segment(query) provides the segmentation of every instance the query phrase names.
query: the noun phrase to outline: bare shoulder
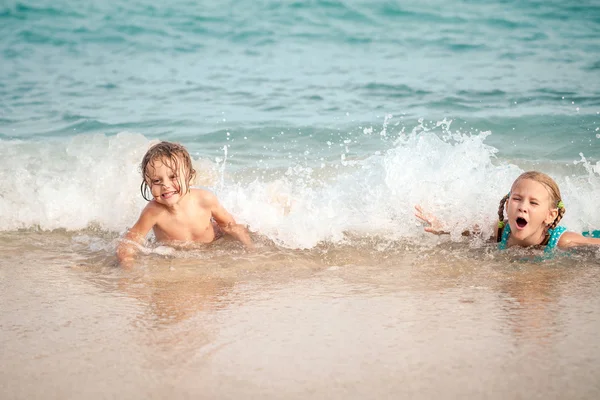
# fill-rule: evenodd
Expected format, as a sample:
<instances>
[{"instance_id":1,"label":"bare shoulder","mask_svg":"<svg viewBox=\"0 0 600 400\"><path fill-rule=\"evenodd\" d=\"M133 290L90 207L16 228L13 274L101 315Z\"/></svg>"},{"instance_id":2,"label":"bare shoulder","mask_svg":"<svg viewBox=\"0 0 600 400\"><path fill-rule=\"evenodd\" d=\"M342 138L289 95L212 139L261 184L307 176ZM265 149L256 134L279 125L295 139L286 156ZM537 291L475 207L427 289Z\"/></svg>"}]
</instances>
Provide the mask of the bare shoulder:
<instances>
[{"instance_id":1,"label":"bare shoulder","mask_svg":"<svg viewBox=\"0 0 600 400\"><path fill-rule=\"evenodd\" d=\"M155 225L156 225L165 211L160 205L153 201L150 201L142 211L137 221L128 231L126 235L127 239L139 241L144 238L149 231Z\"/></svg>"},{"instance_id":2,"label":"bare shoulder","mask_svg":"<svg viewBox=\"0 0 600 400\"><path fill-rule=\"evenodd\" d=\"M560 240L559 238L558 246L562 248L568 248L582 246L587 246L600 245L600 239L597 238L587 237L577 233L568 231L561 235Z\"/></svg>"},{"instance_id":3,"label":"bare shoulder","mask_svg":"<svg viewBox=\"0 0 600 400\"><path fill-rule=\"evenodd\" d=\"M165 208L158 203L156 201L152 200L145 206L141 213L141 217L153 219L157 218L162 214L166 212Z\"/></svg>"},{"instance_id":4,"label":"bare shoulder","mask_svg":"<svg viewBox=\"0 0 600 400\"><path fill-rule=\"evenodd\" d=\"M156 202L152 200L145 206L140 215L138 222L144 225L148 225L151 227L157 223L160 219L166 212L165 208Z\"/></svg>"},{"instance_id":5,"label":"bare shoulder","mask_svg":"<svg viewBox=\"0 0 600 400\"><path fill-rule=\"evenodd\" d=\"M193 197L201 206L206 207L210 207L214 205L214 204L218 204L218 200L215 194L210 191L203 189L193 188L195 189L191 189L190 193Z\"/></svg>"}]
</instances>

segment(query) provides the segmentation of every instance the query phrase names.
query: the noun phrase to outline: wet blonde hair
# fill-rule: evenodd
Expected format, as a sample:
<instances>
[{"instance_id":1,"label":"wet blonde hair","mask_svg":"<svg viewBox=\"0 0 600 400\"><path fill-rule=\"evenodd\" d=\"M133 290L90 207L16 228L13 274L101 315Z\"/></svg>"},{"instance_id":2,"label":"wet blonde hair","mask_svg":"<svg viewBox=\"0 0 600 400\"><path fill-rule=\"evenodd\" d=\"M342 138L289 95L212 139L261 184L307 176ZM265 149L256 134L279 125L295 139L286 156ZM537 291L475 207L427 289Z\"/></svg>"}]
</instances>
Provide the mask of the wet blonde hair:
<instances>
[{"instance_id":1,"label":"wet blonde hair","mask_svg":"<svg viewBox=\"0 0 600 400\"><path fill-rule=\"evenodd\" d=\"M566 212L564 205L559 205L561 202L561 195L559 187L551 177L539 171L528 171L520 175L513 183L512 188L519 182L526 179L532 180L542 184L546 187L550 195L551 204L558 208L558 215L548 228L552 229L556 227ZM499 221L498 228L498 237L500 237L505 224L504 219L504 209L506 201L510 198L510 192L501 199L498 210Z\"/></svg>"},{"instance_id":2,"label":"wet blonde hair","mask_svg":"<svg viewBox=\"0 0 600 400\"><path fill-rule=\"evenodd\" d=\"M191 184L195 177L196 172L193 167L191 158L187 150L182 145L175 143L164 141L154 145L147 151L142 160L140 167L143 178L140 188L142 196L148 201L152 200L152 196L150 188L148 184L150 177L147 170L150 165L156 160L160 160L164 162L166 166L174 172L179 172L180 162L183 163L184 174L184 178L187 185L187 190L189 193ZM182 177L178 176L177 180L181 191L182 183Z\"/></svg>"}]
</instances>

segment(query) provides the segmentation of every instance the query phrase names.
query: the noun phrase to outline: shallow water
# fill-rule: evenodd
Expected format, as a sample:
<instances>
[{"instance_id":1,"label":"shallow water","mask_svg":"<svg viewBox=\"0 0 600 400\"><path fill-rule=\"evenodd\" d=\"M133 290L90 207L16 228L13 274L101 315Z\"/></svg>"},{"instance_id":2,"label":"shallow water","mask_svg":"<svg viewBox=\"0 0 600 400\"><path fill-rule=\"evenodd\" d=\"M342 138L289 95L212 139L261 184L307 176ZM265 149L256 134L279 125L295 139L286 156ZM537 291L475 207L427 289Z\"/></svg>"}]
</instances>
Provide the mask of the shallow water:
<instances>
[{"instance_id":1,"label":"shallow water","mask_svg":"<svg viewBox=\"0 0 600 400\"><path fill-rule=\"evenodd\" d=\"M597 253L591 252L539 262L524 261L521 253L502 254L466 243L443 243L430 248L389 242L380 251L374 246L323 247L309 251L281 250L265 241L254 254L245 254L235 242L202 251L203 256L179 252L177 256L145 255L131 271L114 267L114 255L99 249L96 255L80 253L82 236L57 232L51 235L32 232L2 238L0 332L3 360L0 372L1 398L201 398L381 398L385 397L434 398L563 398L593 399L600 393L600 347L596 339L600 324L600 272ZM108 237L103 244L110 247L112 238Z\"/></svg>"}]
</instances>

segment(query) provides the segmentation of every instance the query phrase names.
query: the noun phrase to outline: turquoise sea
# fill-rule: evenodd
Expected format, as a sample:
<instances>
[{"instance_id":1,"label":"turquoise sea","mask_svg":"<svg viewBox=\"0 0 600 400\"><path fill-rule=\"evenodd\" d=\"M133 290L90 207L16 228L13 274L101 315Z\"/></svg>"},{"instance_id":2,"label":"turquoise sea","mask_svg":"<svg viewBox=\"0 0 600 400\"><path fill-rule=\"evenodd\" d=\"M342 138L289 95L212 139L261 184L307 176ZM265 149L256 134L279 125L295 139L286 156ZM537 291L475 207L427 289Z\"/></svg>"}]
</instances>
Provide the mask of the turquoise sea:
<instances>
[{"instance_id":1,"label":"turquoise sea","mask_svg":"<svg viewBox=\"0 0 600 400\"><path fill-rule=\"evenodd\" d=\"M396 397L529 398L542 392L545 398L594 398L599 394L600 352L594 334L599 327L600 252L588 251L536 264L519 252L497 253L494 246L463 238L460 231L484 220L492 227L500 199L521 172L535 168L553 176L560 186L567 212L561 224L577 232L600 230L600 2L593 0L495 0L491 1L303 0L173 1L139 0L0 0L0 183L0 271L2 352L7 361L0 371L5 398L104 398L199 397L214 398L341 398ZM147 244L136 273L115 269L115 244L146 204L139 191L141 157L155 140L179 141L189 149L199 173L198 185L213 190L238 221L247 225L259 247L258 254L246 254L237 243L228 242L186 252ZM455 227L452 235L441 238L425 234L412 213L418 203ZM122 357L132 362L134 376L125 380ZM479 378L472 386L459 384L463 372ZM491 367L472 351L490 350ZM391 383L390 372L419 384ZM403 315L377 314L390 303ZM192 371L212 374L214 381L200 381ZM444 336L429 336L429 345L421 341L424 332L445 332ZM311 343L315 331L330 339ZM438 294L448 302L441 308L435 305ZM542 371L537 364L566 367ZM294 310L303 309L294 319L283 308ZM294 336L294 326L309 336ZM573 320L574 328L556 323ZM548 339L552 352L541 351ZM427 386L434 375L440 384Z\"/></svg>"},{"instance_id":2,"label":"turquoise sea","mask_svg":"<svg viewBox=\"0 0 600 400\"><path fill-rule=\"evenodd\" d=\"M82 230L94 225L111 232L121 232L134 221L144 202L138 192L138 162L152 139L179 141L186 146L215 178L207 183L249 228L289 247L311 248L320 242L334 242L345 233L409 236L417 233L411 215L413 203L442 203L459 219L474 220L474 212L495 214L496 205L520 171L535 168L551 174L561 185L567 209L564 224L577 231L600 227L600 60L600 6L597 2L543 1L458 2L428 1L405 4L392 1L306 1L208 2L173 1L162 5L154 1L4 1L1 8L0 140L1 180L11 189L0 198L0 230L35 229ZM278 210L266 191L289 195L299 205L285 218L267 217ZM291 221L297 217L305 221L306 227Z\"/></svg>"}]
</instances>

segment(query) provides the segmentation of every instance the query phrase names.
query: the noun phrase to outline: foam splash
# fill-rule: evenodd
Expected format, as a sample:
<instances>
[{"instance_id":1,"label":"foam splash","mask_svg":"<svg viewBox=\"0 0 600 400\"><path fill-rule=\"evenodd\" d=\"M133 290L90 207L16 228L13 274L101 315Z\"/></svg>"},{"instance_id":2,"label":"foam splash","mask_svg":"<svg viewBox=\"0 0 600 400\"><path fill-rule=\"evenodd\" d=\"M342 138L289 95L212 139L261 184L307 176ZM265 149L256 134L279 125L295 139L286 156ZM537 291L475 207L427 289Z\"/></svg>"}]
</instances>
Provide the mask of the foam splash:
<instances>
[{"instance_id":1,"label":"foam splash","mask_svg":"<svg viewBox=\"0 0 600 400\"><path fill-rule=\"evenodd\" d=\"M452 227L452 240L460 240L460 231L481 223L491 233L500 199L509 189L513 181L524 169L518 162L502 159L495 148L485 143L491 132L473 134L450 130L451 122L444 120L429 127L422 123L408 133L401 131L393 140L387 135L388 149L356 157L330 157L328 162L317 160L312 164L293 160L287 169L270 170L268 174L256 174L249 167L245 173L228 174L225 154L214 162L199 158L193 161L201 181L196 183L216 192L222 203L240 222L284 247L309 249L323 243L348 243L350 237L382 237L392 240L411 238L434 239L424 232L412 213L414 205L419 204ZM37 228L44 230L62 229L80 230L95 226L107 231L121 233L134 223L146 203L139 193L139 162L152 141L139 134L124 132L115 136L83 135L48 142L2 141L0 177L8 189L0 193L0 231ZM563 224L575 232L600 228L600 213L597 208L597 200L600 196L600 165L591 163L582 155L570 165L546 163L541 169L555 178L560 186L567 209ZM527 160L521 164L529 168L535 161ZM342 147L332 146L332 151L344 151ZM256 159L265 158L267 154L256 154Z\"/></svg>"},{"instance_id":2,"label":"foam splash","mask_svg":"<svg viewBox=\"0 0 600 400\"><path fill-rule=\"evenodd\" d=\"M331 178L323 180L323 172L315 168L297 166L288 170L285 176L278 180L265 181L258 179L248 185L240 185L233 182L220 194L226 204L254 230L268 236L282 246L297 248L311 248L322 242L340 243L346 241L348 236L378 236L393 240L426 236L415 219L413 207L417 204L434 213L450 227L452 240L460 240L461 232L476 224L481 226L486 234L491 234L495 224L499 201L508 191L515 178L525 170L520 167L497 157L497 149L485 144L485 139L492 133L467 134L450 131L450 121L443 120L435 125L435 132L421 124L407 134L401 134L388 150L353 162L351 168L330 168ZM580 231L600 225L600 213L589 204L600 197L600 177L594 166L582 159L569 168L559 165L550 165L548 171L563 189L563 198L572 210L562 221L572 230ZM342 157L340 165L348 165Z\"/></svg>"}]
</instances>

